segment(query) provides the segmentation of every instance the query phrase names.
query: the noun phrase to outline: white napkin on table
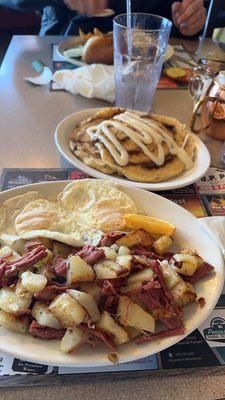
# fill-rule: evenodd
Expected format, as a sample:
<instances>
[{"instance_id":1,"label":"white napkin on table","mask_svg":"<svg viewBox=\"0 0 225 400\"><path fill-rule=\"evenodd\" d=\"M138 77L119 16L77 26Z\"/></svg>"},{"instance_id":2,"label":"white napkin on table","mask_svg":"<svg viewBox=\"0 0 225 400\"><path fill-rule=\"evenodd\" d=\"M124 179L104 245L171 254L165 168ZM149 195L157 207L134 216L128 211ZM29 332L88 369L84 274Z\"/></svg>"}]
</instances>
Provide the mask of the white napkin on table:
<instances>
[{"instance_id":1,"label":"white napkin on table","mask_svg":"<svg viewBox=\"0 0 225 400\"><path fill-rule=\"evenodd\" d=\"M113 102L115 98L114 83L114 68L115 67L101 64L90 64L92 65L85 66L72 70L64 70L56 71L51 79L59 85L59 86L73 94L79 94L85 97L90 98L96 98L105 100L111 102Z\"/></svg>"},{"instance_id":2,"label":"white napkin on table","mask_svg":"<svg viewBox=\"0 0 225 400\"><path fill-rule=\"evenodd\" d=\"M199 220L200 222L211 236L221 249L222 252L225 258L225 217L221 216L217 216L219 217L210 217L200 218Z\"/></svg>"}]
</instances>

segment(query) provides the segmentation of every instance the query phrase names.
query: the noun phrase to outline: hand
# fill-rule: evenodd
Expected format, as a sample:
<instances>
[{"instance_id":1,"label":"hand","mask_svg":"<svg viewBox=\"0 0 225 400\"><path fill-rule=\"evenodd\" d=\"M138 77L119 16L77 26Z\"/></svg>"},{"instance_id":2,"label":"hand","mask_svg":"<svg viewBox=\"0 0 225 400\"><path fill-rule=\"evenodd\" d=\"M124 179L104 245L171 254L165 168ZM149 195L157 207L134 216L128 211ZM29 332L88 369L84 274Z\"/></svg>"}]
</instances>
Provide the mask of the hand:
<instances>
[{"instance_id":1,"label":"hand","mask_svg":"<svg viewBox=\"0 0 225 400\"><path fill-rule=\"evenodd\" d=\"M88 16L91 16L102 13L105 8L107 8L108 0L63 0L66 6L71 10L75 10L82 14L84 14Z\"/></svg>"},{"instance_id":2,"label":"hand","mask_svg":"<svg viewBox=\"0 0 225 400\"><path fill-rule=\"evenodd\" d=\"M174 2L172 5L172 17L174 25L178 28L182 35L187 36L192 36L196 34L203 28L206 18L206 9L204 8L204 4L203 0L184 0L181 2Z\"/></svg>"}]
</instances>

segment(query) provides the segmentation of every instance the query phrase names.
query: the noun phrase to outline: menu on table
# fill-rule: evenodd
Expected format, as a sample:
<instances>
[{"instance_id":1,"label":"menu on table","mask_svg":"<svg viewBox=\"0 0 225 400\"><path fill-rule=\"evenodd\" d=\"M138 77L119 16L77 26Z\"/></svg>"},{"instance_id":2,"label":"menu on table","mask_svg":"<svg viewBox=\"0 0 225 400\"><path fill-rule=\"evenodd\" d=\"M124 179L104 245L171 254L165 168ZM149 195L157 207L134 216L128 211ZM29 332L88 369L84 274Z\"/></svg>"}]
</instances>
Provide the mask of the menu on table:
<instances>
[{"instance_id":1,"label":"menu on table","mask_svg":"<svg viewBox=\"0 0 225 400\"><path fill-rule=\"evenodd\" d=\"M20 376L37 375L57 375L98 373L136 371L158 371L194 368L197 367L221 366L225 364L225 286L217 304L214 310L201 326L184 339L175 345L159 353L143 359L124 364L87 368L48 366L24 361L0 352L0 379L6 376ZM175 202L188 210L198 218L214 215L221 216L225 215L225 174L224 170L215 168L210 168L207 174L199 180L196 184L183 188L170 191L160 192L161 195ZM1 190L5 190L29 184L50 181L70 180L86 178L86 174L75 169L4 169L1 181ZM24 386L29 380L23 382Z\"/></svg>"}]
</instances>

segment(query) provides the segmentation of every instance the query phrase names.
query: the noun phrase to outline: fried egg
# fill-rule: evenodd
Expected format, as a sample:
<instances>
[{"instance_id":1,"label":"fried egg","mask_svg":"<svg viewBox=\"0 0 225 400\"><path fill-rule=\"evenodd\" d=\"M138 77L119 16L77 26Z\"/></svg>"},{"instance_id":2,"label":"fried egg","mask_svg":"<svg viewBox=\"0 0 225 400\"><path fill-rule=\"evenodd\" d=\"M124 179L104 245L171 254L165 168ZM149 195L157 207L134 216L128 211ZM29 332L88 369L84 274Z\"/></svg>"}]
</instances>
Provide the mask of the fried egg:
<instances>
[{"instance_id":1,"label":"fried egg","mask_svg":"<svg viewBox=\"0 0 225 400\"><path fill-rule=\"evenodd\" d=\"M14 234L15 232L15 226L14 226L17 215L23 210L25 206L31 202L42 198L41 194L35 191L32 191L6 200L0 209L0 232L5 231L5 230L7 226L7 232L10 233Z\"/></svg>"},{"instance_id":2,"label":"fried egg","mask_svg":"<svg viewBox=\"0 0 225 400\"><path fill-rule=\"evenodd\" d=\"M46 237L77 246L82 244L82 241L80 229L74 218L71 218L68 212L61 208L59 203L47 200L48 199L39 199L28 204L17 216L15 220L15 228L17 233L20 237L28 239L36 237Z\"/></svg>"},{"instance_id":3,"label":"fried egg","mask_svg":"<svg viewBox=\"0 0 225 400\"><path fill-rule=\"evenodd\" d=\"M124 215L138 212L134 202L124 193L109 181L89 179L75 181L67 185L61 194L60 193L55 201L45 198L37 192L29 192L24 195L15 197L5 202L0 209L0 238L2 242L15 242L19 239L30 239L43 237L59 241L74 246L81 246L84 244L98 244L103 233L114 230L121 230L125 229L125 220Z\"/></svg>"},{"instance_id":4,"label":"fried egg","mask_svg":"<svg viewBox=\"0 0 225 400\"><path fill-rule=\"evenodd\" d=\"M119 230L125 228L125 224L124 215L130 213L136 213L137 211L136 207L132 199L120 190L109 181L104 180L84 179L86 180L81 180L70 183L58 197L59 201L65 210L69 211L74 218L76 218L77 223L86 228L91 227L105 231Z\"/></svg>"}]
</instances>

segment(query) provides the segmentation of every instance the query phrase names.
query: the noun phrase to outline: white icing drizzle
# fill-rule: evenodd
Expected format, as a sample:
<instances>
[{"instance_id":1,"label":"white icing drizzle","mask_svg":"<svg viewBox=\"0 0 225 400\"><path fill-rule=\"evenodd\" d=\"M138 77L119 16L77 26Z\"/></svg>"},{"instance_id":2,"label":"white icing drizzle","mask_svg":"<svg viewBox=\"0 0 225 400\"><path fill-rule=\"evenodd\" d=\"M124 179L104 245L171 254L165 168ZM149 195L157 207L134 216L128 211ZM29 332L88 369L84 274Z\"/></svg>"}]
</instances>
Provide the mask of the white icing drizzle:
<instances>
[{"instance_id":1,"label":"white icing drizzle","mask_svg":"<svg viewBox=\"0 0 225 400\"><path fill-rule=\"evenodd\" d=\"M190 136L190 133L188 133L185 137L183 143L182 144L182 148L186 148L185 147Z\"/></svg>"},{"instance_id":2,"label":"white icing drizzle","mask_svg":"<svg viewBox=\"0 0 225 400\"><path fill-rule=\"evenodd\" d=\"M121 143L111 131L110 128L114 127L114 128L123 133L128 137L140 148L141 148L145 155L158 166L162 166L165 161L165 152L162 144L166 142L170 153L175 155L185 164L185 169L189 169L193 166L193 162L191 158L184 149L185 146L189 137L189 133L185 138L181 147L177 145L174 139L153 120L141 118L138 114L127 111L127 112L117 115L113 118L107 121L103 121L98 125L87 128L87 132L93 140L98 140L104 144L118 165L125 166L129 163L129 155L127 151ZM150 144L154 141L157 147L157 155L150 151L146 144Z\"/></svg>"}]
</instances>

